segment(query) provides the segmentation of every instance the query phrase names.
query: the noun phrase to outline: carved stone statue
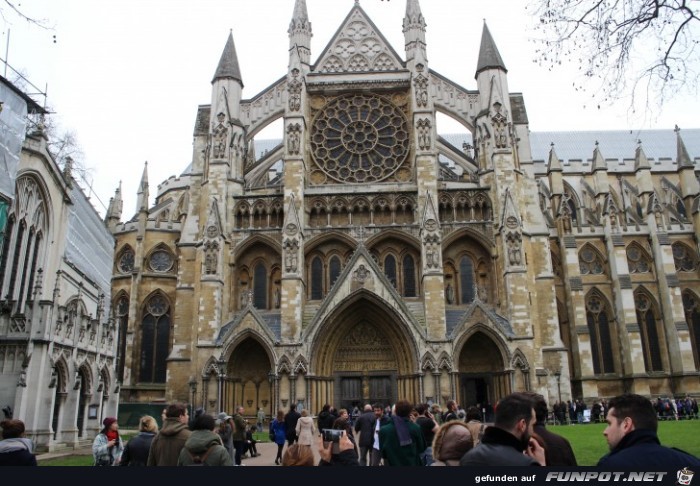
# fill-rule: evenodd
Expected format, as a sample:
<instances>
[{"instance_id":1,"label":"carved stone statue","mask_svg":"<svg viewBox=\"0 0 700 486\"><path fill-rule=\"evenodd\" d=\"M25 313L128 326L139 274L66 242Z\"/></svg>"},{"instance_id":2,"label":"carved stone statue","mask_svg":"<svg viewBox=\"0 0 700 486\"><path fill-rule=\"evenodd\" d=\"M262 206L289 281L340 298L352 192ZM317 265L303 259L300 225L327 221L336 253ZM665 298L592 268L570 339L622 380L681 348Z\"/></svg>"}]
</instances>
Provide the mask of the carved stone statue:
<instances>
[{"instance_id":1,"label":"carved stone statue","mask_svg":"<svg viewBox=\"0 0 700 486\"><path fill-rule=\"evenodd\" d=\"M219 112L218 117L219 124L214 127L212 131L212 154L214 158L223 158L226 154L226 145L228 137L228 128L224 125L225 115Z\"/></svg>"},{"instance_id":2,"label":"carved stone statue","mask_svg":"<svg viewBox=\"0 0 700 486\"><path fill-rule=\"evenodd\" d=\"M453 286L449 283L448 282L445 292L446 299L448 304L450 305L454 304L454 290Z\"/></svg>"}]
</instances>

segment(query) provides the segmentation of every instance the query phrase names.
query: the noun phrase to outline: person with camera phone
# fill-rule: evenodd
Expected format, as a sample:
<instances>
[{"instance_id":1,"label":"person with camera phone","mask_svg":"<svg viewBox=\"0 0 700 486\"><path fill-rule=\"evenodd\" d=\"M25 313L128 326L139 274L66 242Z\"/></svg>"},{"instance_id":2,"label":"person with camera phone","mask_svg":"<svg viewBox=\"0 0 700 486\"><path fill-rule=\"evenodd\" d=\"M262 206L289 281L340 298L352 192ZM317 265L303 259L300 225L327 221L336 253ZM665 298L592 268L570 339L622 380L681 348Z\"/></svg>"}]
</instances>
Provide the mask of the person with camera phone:
<instances>
[{"instance_id":1,"label":"person with camera phone","mask_svg":"<svg viewBox=\"0 0 700 486\"><path fill-rule=\"evenodd\" d=\"M323 429L319 441L319 452L321 459L318 466L360 466L354 444L349 438L345 430L333 429Z\"/></svg>"}]
</instances>

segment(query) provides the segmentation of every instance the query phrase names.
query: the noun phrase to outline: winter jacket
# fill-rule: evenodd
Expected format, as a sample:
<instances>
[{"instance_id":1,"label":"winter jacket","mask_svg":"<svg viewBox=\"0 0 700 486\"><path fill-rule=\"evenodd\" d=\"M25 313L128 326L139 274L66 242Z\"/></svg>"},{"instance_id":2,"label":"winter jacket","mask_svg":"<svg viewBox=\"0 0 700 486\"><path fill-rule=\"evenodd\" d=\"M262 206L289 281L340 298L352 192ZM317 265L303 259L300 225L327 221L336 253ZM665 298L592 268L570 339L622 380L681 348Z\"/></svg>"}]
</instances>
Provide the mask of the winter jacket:
<instances>
[{"instance_id":1,"label":"winter jacket","mask_svg":"<svg viewBox=\"0 0 700 486\"><path fill-rule=\"evenodd\" d=\"M396 427L393 421L379 429L379 444L382 457L383 457L385 466L422 466L420 455L427 447L421 430L419 426L408 419L398 417L406 422L412 443L408 445L401 446L398 437Z\"/></svg>"},{"instance_id":2,"label":"winter jacket","mask_svg":"<svg viewBox=\"0 0 700 486\"><path fill-rule=\"evenodd\" d=\"M149 454L150 446L156 433L143 431L131 438L127 443L122 454L119 466L146 466Z\"/></svg>"},{"instance_id":3,"label":"winter jacket","mask_svg":"<svg viewBox=\"0 0 700 486\"><path fill-rule=\"evenodd\" d=\"M321 466L360 466L357 454L354 450L350 449L341 452L337 454L332 454L330 462L321 460L318 465Z\"/></svg>"},{"instance_id":4,"label":"winter jacket","mask_svg":"<svg viewBox=\"0 0 700 486\"><path fill-rule=\"evenodd\" d=\"M523 453L523 447L521 441L516 437L510 433L494 426L489 426L485 431L480 444L476 447L470 450L460 459L460 466L541 466L538 462Z\"/></svg>"},{"instance_id":5,"label":"winter jacket","mask_svg":"<svg viewBox=\"0 0 700 486\"><path fill-rule=\"evenodd\" d=\"M453 420L443 424L436 433L432 445L432 451L434 462L430 465L435 466L458 466L460 460L464 454L472 448L473 443L472 436L466 423Z\"/></svg>"},{"instance_id":6,"label":"winter jacket","mask_svg":"<svg viewBox=\"0 0 700 486\"><path fill-rule=\"evenodd\" d=\"M695 471L700 470L700 459L680 450L662 446L655 431L643 429L638 429L624 436L613 450L599 460L597 467L606 469L627 470L680 470L687 467Z\"/></svg>"},{"instance_id":7,"label":"winter jacket","mask_svg":"<svg viewBox=\"0 0 700 486\"><path fill-rule=\"evenodd\" d=\"M551 432L542 424L535 424L534 431L544 442L545 456L547 466L577 466L577 462L572 447L567 439Z\"/></svg>"},{"instance_id":8,"label":"winter jacket","mask_svg":"<svg viewBox=\"0 0 700 486\"><path fill-rule=\"evenodd\" d=\"M286 438L286 429L285 422L274 419L270 426L274 434L274 442L278 445L284 445Z\"/></svg>"},{"instance_id":9,"label":"winter jacket","mask_svg":"<svg viewBox=\"0 0 700 486\"><path fill-rule=\"evenodd\" d=\"M334 421L337 419L337 416L329 411L321 411L318 416L317 420L318 428L319 432L325 429L332 429Z\"/></svg>"},{"instance_id":10,"label":"winter jacket","mask_svg":"<svg viewBox=\"0 0 700 486\"><path fill-rule=\"evenodd\" d=\"M33 450L33 442L27 438L8 438L0 441L0 466L36 466L37 462Z\"/></svg>"},{"instance_id":11,"label":"winter jacket","mask_svg":"<svg viewBox=\"0 0 700 486\"><path fill-rule=\"evenodd\" d=\"M292 441L296 439L296 426L297 422L301 416L298 412L290 410L285 416L285 420L284 418L287 434L287 440L292 440Z\"/></svg>"},{"instance_id":12,"label":"winter jacket","mask_svg":"<svg viewBox=\"0 0 700 486\"><path fill-rule=\"evenodd\" d=\"M246 425L246 420L241 414L237 413L233 415L234 428L232 434L232 438L234 442L239 441L245 441Z\"/></svg>"},{"instance_id":13,"label":"winter jacket","mask_svg":"<svg viewBox=\"0 0 700 486\"><path fill-rule=\"evenodd\" d=\"M119 464L124 448L124 444L120 435L118 438L118 442L111 448L108 447L108 439L104 432L100 432L95 438L93 442L92 448L94 463L97 466L115 466Z\"/></svg>"},{"instance_id":14,"label":"winter jacket","mask_svg":"<svg viewBox=\"0 0 700 486\"><path fill-rule=\"evenodd\" d=\"M194 430L185 443L184 447L180 452L177 464L179 466L189 466L194 464L194 458L191 456L198 456L202 457L209 451L203 463L208 466L233 466L233 461L229 452L221 444L221 439L217 433L207 430Z\"/></svg>"},{"instance_id":15,"label":"winter jacket","mask_svg":"<svg viewBox=\"0 0 700 486\"><path fill-rule=\"evenodd\" d=\"M216 430L217 434L219 435L224 446L233 459L234 456L233 441L233 431L232 427L229 423L225 423L223 430L220 426Z\"/></svg>"},{"instance_id":16,"label":"winter jacket","mask_svg":"<svg viewBox=\"0 0 700 486\"><path fill-rule=\"evenodd\" d=\"M179 418L171 418L169 417L164 420L163 426L159 432L152 441L147 464L149 466L176 466L181 451L192 432L188 429L187 425L180 422Z\"/></svg>"},{"instance_id":17,"label":"winter jacket","mask_svg":"<svg viewBox=\"0 0 700 486\"><path fill-rule=\"evenodd\" d=\"M298 438L297 442L302 445L313 446L315 443L315 437L317 433L315 425L312 418L307 416L308 417L301 417L297 422L296 429L296 433Z\"/></svg>"}]
</instances>

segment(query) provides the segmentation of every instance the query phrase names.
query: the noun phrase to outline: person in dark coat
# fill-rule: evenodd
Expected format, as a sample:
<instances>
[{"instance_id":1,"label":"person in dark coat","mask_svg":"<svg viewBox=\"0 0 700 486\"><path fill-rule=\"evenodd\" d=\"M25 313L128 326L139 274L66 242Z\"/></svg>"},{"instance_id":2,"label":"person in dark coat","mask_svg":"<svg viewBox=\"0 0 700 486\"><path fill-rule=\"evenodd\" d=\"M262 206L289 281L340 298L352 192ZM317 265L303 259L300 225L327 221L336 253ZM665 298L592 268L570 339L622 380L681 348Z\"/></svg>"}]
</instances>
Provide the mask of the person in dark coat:
<instances>
[{"instance_id":1,"label":"person in dark coat","mask_svg":"<svg viewBox=\"0 0 700 486\"><path fill-rule=\"evenodd\" d=\"M544 443L546 466L577 466L577 462L572 447L567 439L559 435L553 433L546 429L547 407L546 401L542 395L531 392L524 392L533 399L536 418L536 422L533 428L534 433L541 438Z\"/></svg>"},{"instance_id":2,"label":"person in dark coat","mask_svg":"<svg viewBox=\"0 0 700 486\"><path fill-rule=\"evenodd\" d=\"M158 426L154 417L148 415L141 417L139 423L139 433L128 441L124 449L119 466L146 466L150 448L152 441L158 431Z\"/></svg>"},{"instance_id":3,"label":"person in dark coat","mask_svg":"<svg viewBox=\"0 0 700 486\"><path fill-rule=\"evenodd\" d=\"M545 466L545 451L532 436L536 418L532 398L522 393L513 393L500 400L496 407L494 425L486 428L482 440L478 446L468 451L460 460L460 466Z\"/></svg>"},{"instance_id":4,"label":"person in dark coat","mask_svg":"<svg viewBox=\"0 0 700 486\"><path fill-rule=\"evenodd\" d=\"M298 421L301 416L299 412L296 411L296 405L291 403L289 412L286 414L284 419L286 428L287 438L286 436L287 441L290 446L297 440L296 431L296 426Z\"/></svg>"},{"instance_id":5,"label":"person in dark coat","mask_svg":"<svg viewBox=\"0 0 700 486\"><path fill-rule=\"evenodd\" d=\"M369 465L368 456L371 456L371 453L374 441L373 426L376 419L371 404L365 404L363 413L358 418L354 427L355 432L359 434L360 462L361 467Z\"/></svg>"},{"instance_id":6,"label":"person in dark coat","mask_svg":"<svg viewBox=\"0 0 700 486\"><path fill-rule=\"evenodd\" d=\"M318 416L317 421L317 427L320 434L323 429L331 429L335 420L338 418L333 409L329 404L325 404L322 409Z\"/></svg>"},{"instance_id":7,"label":"person in dark coat","mask_svg":"<svg viewBox=\"0 0 700 486\"><path fill-rule=\"evenodd\" d=\"M380 428L379 435L379 447L385 466L422 466L421 455L427 447L420 427L408 418L414 406L407 401L399 400L395 405L390 423Z\"/></svg>"},{"instance_id":8,"label":"person in dark coat","mask_svg":"<svg viewBox=\"0 0 700 486\"><path fill-rule=\"evenodd\" d=\"M31 439L24 437L25 433L25 425L21 420L13 419L1 421L2 434L3 440L0 441L0 466L37 466L37 462L34 453L34 446Z\"/></svg>"},{"instance_id":9,"label":"person in dark coat","mask_svg":"<svg viewBox=\"0 0 700 486\"><path fill-rule=\"evenodd\" d=\"M599 460L597 467L606 469L625 470L680 470L686 467L696 471L700 468L700 459L678 449L662 446L657 436L658 418L653 406L648 398L635 394L619 395L609 401L609 408L606 420L608 424L603 433L609 445L610 452Z\"/></svg>"}]
</instances>

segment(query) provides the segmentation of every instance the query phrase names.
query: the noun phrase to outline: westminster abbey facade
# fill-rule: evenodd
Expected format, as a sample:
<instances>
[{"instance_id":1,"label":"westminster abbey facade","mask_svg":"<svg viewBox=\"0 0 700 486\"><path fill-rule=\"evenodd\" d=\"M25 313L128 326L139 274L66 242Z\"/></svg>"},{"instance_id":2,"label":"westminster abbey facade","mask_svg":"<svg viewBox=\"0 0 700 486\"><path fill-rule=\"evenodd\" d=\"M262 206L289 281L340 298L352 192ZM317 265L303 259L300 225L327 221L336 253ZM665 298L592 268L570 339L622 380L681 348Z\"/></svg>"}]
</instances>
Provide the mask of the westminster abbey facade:
<instances>
[{"instance_id":1,"label":"westminster abbey facade","mask_svg":"<svg viewBox=\"0 0 700 486\"><path fill-rule=\"evenodd\" d=\"M407 0L404 22L405 56L398 55L357 2L314 63L310 52L311 26L305 0L296 0L289 30L289 66L281 79L250 99L242 98L243 80L232 35L228 39L212 82L211 102L197 109L191 167L159 185L155 205L149 205L149 183L145 169L133 219L122 221L122 194L118 190L105 219L116 240L111 305L118 333L116 371L122 407L182 400L213 413L243 405L249 414L261 407L269 414L295 403L315 414L326 402L341 407L402 399L443 404L452 397L463 405L496 401L512 391L534 390L553 401L610 396L628 391L650 396L700 394L700 286L698 277L699 185L692 156L700 156L699 131L652 131L640 142L604 134L531 133L523 94L509 92L507 70L488 28L484 26L474 86L468 90L427 65L426 25L418 0ZM281 119L283 135L263 151L256 134ZM441 113L464 125L464 137L442 135L438 122Z\"/></svg>"}]
</instances>

